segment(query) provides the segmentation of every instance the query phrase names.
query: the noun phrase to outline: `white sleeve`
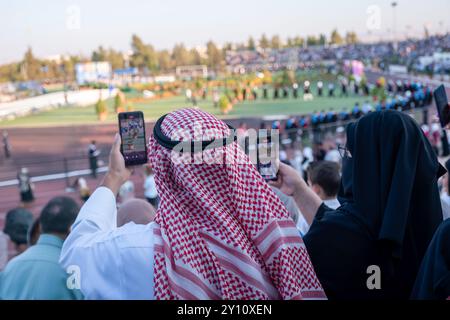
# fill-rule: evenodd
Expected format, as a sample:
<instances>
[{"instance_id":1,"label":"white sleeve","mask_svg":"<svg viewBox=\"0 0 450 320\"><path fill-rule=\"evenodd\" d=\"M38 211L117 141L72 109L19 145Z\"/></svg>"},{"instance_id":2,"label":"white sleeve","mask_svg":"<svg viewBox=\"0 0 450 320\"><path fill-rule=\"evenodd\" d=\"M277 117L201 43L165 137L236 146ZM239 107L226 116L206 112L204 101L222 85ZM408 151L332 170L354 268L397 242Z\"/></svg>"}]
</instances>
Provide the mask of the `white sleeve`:
<instances>
[{"instance_id":1,"label":"white sleeve","mask_svg":"<svg viewBox=\"0 0 450 320\"><path fill-rule=\"evenodd\" d=\"M117 213L115 196L109 188L99 187L91 196L82 208L76 220L68 237L65 241L61 252L60 263L65 270L79 270L80 289L86 299L122 299L122 276L121 272L122 266L120 251L113 236L113 231L117 228L116 223L116 217Z\"/></svg>"}]
</instances>

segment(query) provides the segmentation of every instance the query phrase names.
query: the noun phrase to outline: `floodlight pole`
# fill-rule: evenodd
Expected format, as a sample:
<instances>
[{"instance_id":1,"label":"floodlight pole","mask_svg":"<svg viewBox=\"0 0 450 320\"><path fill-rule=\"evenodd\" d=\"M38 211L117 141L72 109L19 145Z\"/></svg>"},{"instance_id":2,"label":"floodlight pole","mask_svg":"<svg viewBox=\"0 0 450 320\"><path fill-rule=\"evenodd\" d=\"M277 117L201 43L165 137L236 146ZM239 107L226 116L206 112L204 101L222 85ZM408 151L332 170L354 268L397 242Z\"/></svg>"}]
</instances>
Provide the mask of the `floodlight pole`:
<instances>
[{"instance_id":1,"label":"floodlight pole","mask_svg":"<svg viewBox=\"0 0 450 320\"><path fill-rule=\"evenodd\" d=\"M393 28L392 26L393 41L394 51L396 52L398 48L398 43L396 37L396 25L397 21L396 12L396 7L398 6L398 2L395 1L391 3L391 5L393 9Z\"/></svg>"}]
</instances>

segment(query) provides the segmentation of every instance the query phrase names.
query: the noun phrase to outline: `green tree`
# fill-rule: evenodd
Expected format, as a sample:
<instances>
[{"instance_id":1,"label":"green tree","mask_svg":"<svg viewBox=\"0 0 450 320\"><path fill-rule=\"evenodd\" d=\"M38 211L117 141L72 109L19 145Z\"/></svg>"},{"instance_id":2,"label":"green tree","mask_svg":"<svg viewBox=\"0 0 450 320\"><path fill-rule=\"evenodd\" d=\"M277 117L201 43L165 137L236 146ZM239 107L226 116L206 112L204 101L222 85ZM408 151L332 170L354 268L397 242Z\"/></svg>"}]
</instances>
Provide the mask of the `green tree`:
<instances>
[{"instance_id":1,"label":"green tree","mask_svg":"<svg viewBox=\"0 0 450 320\"><path fill-rule=\"evenodd\" d=\"M33 80L38 79L41 75L41 64L39 60L34 57L33 53L31 48L29 47L26 52L22 63L22 67L21 72L22 70L23 78L26 80Z\"/></svg>"},{"instance_id":2,"label":"green tree","mask_svg":"<svg viewBox=\"0 0 450 320\"><path fill-rule=\"evenodd\" d=\"M351 31L352 32L347 32L345 38L345 42L348 44L355 44L359 42L357 35L355 32Z\"/></svg>"},{"instance_id":3,"label":"green tree","mask_svg":"<svg viewBox=\"0 0 450 320\"><path fill-rule=\"evenodd\" d=\"M125 95L119 90L116 96L115 97L114 104L114 108L116 113L125 111L126 103Z\"/></svg>"},{"instance_id":4,"label":"green tree","mask_svg":"<svg viewBox=\"0 0 450 320\"><path fill-rule=\"evenodd\" d=\"M189 52L189 60L190 64L195 65L199 65L204 64L204 60L199 52L196 48L192 48Z\"/></svg>"},{"instance_id":5,"label":"green tree","mask_svg":"<svg viewBox=\"0 0 450 320\"><path fill-rule=\"evenodd\" d=\"M282 47L282 42L279 36L278 35L274 35L271 39L270 45L272 49L281 49Z\"/></svg>"},{"instance_id":6,"label":"green tree","mask_svg":"<svg viewBox=\"0 0 450 320\"><path fill-rule=\"evenodd\" d=\"M268 39L264 33L259 41L259 47L263 49L266 49L270 47L270 43Z\"/></svg>"},{"instance_id":7,"label":"green tree","mask_svg":"<svg viewBox=\"0 0 450 320\"><path fill-rule=\"evenodd\" d=\"M108 109L106 104L104 100L99 99L95 106L97 116L98 116L100 120L104 120L105 119L105 115L108 113Z\"/></svg>"},{"instance_id":8,"label":"green tree","mask_svg":"<svg viewBox=\"0 0 450 320\"><path fill-rule=\"evenodd\" d=\"M315 36L308 36L306 40L307 45L310 46L314 46L319 44L319 41L317 37Z\"/></svg>"},{"instance_id":9,"label":"green tree","mask_svg":"<svg viewBox=\"0 0 450 320\"><path fill-rule=\"evenodd\" d=\"M275 81L276 85L281 86L288 86L292 85L295 81L295 73L291 70L284 70L276 79Z\"/></svg>"},{"instance_id":10,"label":"green tree","mask_svg":"<svg viewBox=\"0 0 450 320\"><path fill-rule=\"evenodd\" d=\"M318 44L323 46L327 44L327 40L326 35L322 34L320 34L318 42Z\"/></svg>"},{"instance_id":11,"label":"green tree","mask_svg":"<svg viewBox=\"0 0 450 320\"><path fill-rule=\"evenodd\" d=\"M180 43L175 45L172 51L172 58L175 64L175 66L181 66L190 65L190 57L189 52L184 45L185 44Z\"/></svg>"},{"instance_id":12,"label":"green tree","mask_svg":"<svg viewBox=\"0 0 450 320\"><path fill-rule=\"evenodd\" d=\"M124 57L122 53L111 48L110 48L107 53L107 54L106 60L111 63L110 64L114 71L116 69L121 69L125 67L125 61Z\"/></svg>"},{"instance_id":13,"label":"green tree","mask_svg":"<svg viewBox=\"0 0 450 320\"><path fill-rule=\"evenodd\" d=\"M223 56L222 51L218 49L218 48L214 43L213 41L208 41L207 45L208 65L209 67L217 70L221 68L221 65L223 61Z\"/></svg>"},{"instance_id":14,"label":"green tree","mask_svg":"<svg viewBox=\"0 0 450 320\"><path fill-rule=\"evenodd\" d=\"M334 29L331 34L330 38L330 42L331 44L340 45L344 43L344 41L342 37L337 30L338 29Z\"/></svg>"},{"instance_id":15,"label":"green tree","mask_svg":"<svg viewBox=\"0 0 450 320\"><path fill-rule=\"evenodd\" d=\"M91 60L94 62L106 61L107 59L107 55L108 55L106 50L101 46L99 46L98 49L94 50L91 56Z\"/></svg>"},{"instance_id":16,"label":"green tree","mask_svg":"<svg viewBox=\"0 0 450 320\"><path fill-rule=\"evenodd\" d=\"M149 70L154 71L158 69L158 59L157 54L153 46L144 44L144 43L137 35L133 35L131 44L133 53L131 57L131 65L138 68L142 70L142 69L146 68Z\"/></svg>"},{"instance_id":17,"label":"green tree","mask_svg":"<svg viewBox=\"0 0 450 320\"><path fill-rule=\"evenodd\" d=\"M170 70L173 66L173 63L172 58L168 50L163 50L158 53L158 58L159 70L162 71L166 71Z\"/></svg>"},{"instance_id":18,"label":"green tree","mask_svg":"<svg viewBox=\"0 0 450 320\"><path fill-rule=\"evenodd\" d=\"M297 36L292 40L294 41L294 45L297 47L303 47L305 43L305 39L299 36Z\"/></svg>"},{"instance_id":19,"label":"green tree","mask_svg":"<svg viewBox=\"0 0 450 320\"><path fill-rule=\"evenodd\" d=\"M219 108L223 114L227 114L230 110L231 105L230 102L229 97L228 99L227 95L222 95L219 100L218 104Z\"/></svg>"},{"instance_id":20,"label":"green tree","mask_svg":"<svg viewBox=\"0 0 450 320\"><path fill-rule=\"evenodd\" d=\"M250 50L255 50L256 48L255 39L254 41L253 37L249 37L247 44L247 49Z\"/></svg>"},{"instance_id":21,"label":"green tree","mask_svg":"<svg viewBox=\"0 0 450 320\"><path fill-rule=\"evenodd\" d=\"M295 47L295 44L294 39L293 39L289 37L289 39L288 37L285 45L286 48L290 48Z\"/></svg>"}]
</instances>

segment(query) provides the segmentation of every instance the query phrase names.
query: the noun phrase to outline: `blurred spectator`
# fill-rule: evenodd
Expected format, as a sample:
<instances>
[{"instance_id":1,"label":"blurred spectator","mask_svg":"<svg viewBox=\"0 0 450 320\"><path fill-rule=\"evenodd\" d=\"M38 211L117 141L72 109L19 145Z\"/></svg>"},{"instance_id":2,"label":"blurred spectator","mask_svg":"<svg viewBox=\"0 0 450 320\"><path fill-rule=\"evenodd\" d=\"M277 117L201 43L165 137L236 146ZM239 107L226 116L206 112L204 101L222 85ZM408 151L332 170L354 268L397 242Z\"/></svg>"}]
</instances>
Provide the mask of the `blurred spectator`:
<instances>
[{"instance_id":1,"label":"blurred spectator","mask_svg":"<svg viewBox=\"0 0 450 320\"><path fill-rule=\"evenodd\" d=\"M128 180L120 187L119 192L118 194L120 199L120 203L122 204L126 202L135 198L135 188L134 183L130 180Z\"/></svg>"},{"instance_id":2,"label":"blurred spectator","mask_svg":"<svg viewBox=\"0 0 450 320\"><path fill-rule=\"evenodd\" d=\"M33 185L29 176L29 172L27 168L21 168L20 172L19 172L17 177L19 184L19 189L20 193L21 201L23 204L27 204L33 201L34 199L33 189Z\"/></svg>"},{"instance_id":3,"label":"blurred spectator","mask_svg":"<svg viewBox=\"0 0 450 320\"><path fill-rule=\"evenodd\" d=\"M27 235L30 228L33 222L33 218L32 213L25 209L21 208L18 208L11 210L7 213L5 223L4 229L4 233L8 235L10 240L12 241L15 246L15 249L18 255L19 254L25 251L28 247L27 242Z\"/></svg>"},{"instance_id":4,"label":"blurred spectator","mask_svg":"<svg viewBox=\"0 0 450 320\"><path fill-rule=\"evenodd\" d=\"M39 219L35 219L28 232L27 237L28 246L32 246L36 244L41 234L41 230L40 223Z\"/></svg>"},{"instance_id":5,"label":"blurred spectator","mask_svg":"<svg viewBox=\"0 0 450 320\"><path fill-rule=\"evenodd\" d=\"M2 137L3 143L3 147L5 158L8 159L11 157L11 147L9 139L9 136L7 131L3 131Z\"/></svg>"},{"instance_id":6,"label":"blurred spectator","mask_svg":"<svg viewBox=\"0 0 450 320\"><path fill-rule=\"evenodd\" d=\"M315 162L311 163L308 169L308 184L312 189L323 201L325 205L332 209L336 209L341 206L337 198L338 190L339 192L341 178L339 165L337 163L329 161L322 161L320 162Z\"/></svg>"},{"instance_id":7,"label":"blurred spectator","mask_svg":"<svg viewBox=\"0 0 450 320\"><path fill-rule=\"evenodd\" d=\"M150 165L146 165L148 166L145 166L145 174L144 191L144 195L147 200L154 208L158 208L159 200L158 194L156 186L154 174L152 169Z\"/></svg>"},{"instance_id":8,"label":"blurred spectator","mask_svg":"<svg viewBox=\"0 0 450 320\"><path fill-rule=\"evenodd\" d=\"M149 203L144 200L138 199L131 199L120 206L117 213L117 227L123 226L131 222L137 224L146 225L154 220L156 212L154 207Z\"/></svg>"},{"instance_id":9,"label":"blurred spectator","mask_svg":"<svg viewBox=\"0 0 450 320\"><path fill-rule=\"evenodd\" d=\"M302 174L303 170L302 169L303 158L301 152L296 152L295 148L287 147L285 153L286 151L286 158L284 162L289 165L293 167L296 171Z\"/></svg>"},{"instance_id":10,"label":"blurred spectator","mask_svg":"<svg viewBox=\"0 0 450 320\"><path fill-rule=\"evenodd\" d=\"M89 161L91 172L92 177L95 178L97 177L98 159L99 154L100 156L100 151L98 151L96 146L96 142L94 139L89 146L88 149Z\"/></svg>"},{"instance_id":11,"label":"blurred spectator","mask_svg":"<svg viewBox=\"0 0 450 320\"><path fill-rule=\"evenodd\" d=\"M8 261L8 242L9 238L4 232L0 230L0 272L3 270L6 265Z\"/></svg>"},{"instance_id":12,"label":"blurred spectator","mask_svg":"<svg viewBox=\"0 0 450 320\"><path fill-rule=\"evenodd\" d=\"M75 180L74 185L78 191L80 196L80 199L85 202L86 201L87 201L91 193L90 189L85 178L80 177Z\"/></svg>"},{"instance_id":13,"label":"blurred spectator","mask_svg":"<svg viewBox=\"0 0 450 320\"><path fill-rule=\"evenodd\" d=\"M1 275L0 288L0 299L16 300L18 299L22 300L26 299L43 300L81 299L83 297L78 289L68 289L68 275L65 271L59 264L59 258L63 242L69 233L70 228L76 217L79 210L78 206L72 198L62 197L57 197L50 201L43 209L39 219L42 233L39 238L36 244L10 261Z\"/></svg>"}]
</instances>

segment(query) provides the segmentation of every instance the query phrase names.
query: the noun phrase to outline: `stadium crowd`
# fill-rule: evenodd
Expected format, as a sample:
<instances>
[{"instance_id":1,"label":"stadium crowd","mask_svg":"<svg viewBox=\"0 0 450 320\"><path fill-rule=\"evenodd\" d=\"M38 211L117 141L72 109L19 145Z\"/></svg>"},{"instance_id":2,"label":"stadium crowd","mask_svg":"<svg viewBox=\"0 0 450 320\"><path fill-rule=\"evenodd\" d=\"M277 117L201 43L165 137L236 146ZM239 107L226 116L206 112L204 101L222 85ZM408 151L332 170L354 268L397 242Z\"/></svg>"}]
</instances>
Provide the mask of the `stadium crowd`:
<instances>
[{"instance_id":1,"label":"stadium crowd","mask_svg":"<svg viewBox=\"0 0 450 320\"><path fill-rule=\"evenodd\" d=\"M301 68L318 66L329 61L358 60L363 61L378 61L384 63L379 67L385 67L390 63L397 62L395 63L407 66L416 71L425 71L419 60L422 57L432 56L437 51L436 48L442 48L443 53L450 49L450 34L433 36L423 39L410 39L399 42L396 49L392 42L382 42L370 44L361 43L338 46L317 46L276 49L228 51L226 57L226 61L229 68L238 72L242 67L247 71L272 70L270 71L282 70L288 68ZM434 63L430 66L435 73L450 73L450 65L448 61L443 61Z\"/></svg>"},{"instance_id":2,"label":"stadium crowd","mask_svg":"<svg viewBox=\"0 0 450 320\"><path fill-rule=\"evenodd\" d=\"M447 219L450 215L449 161L444 169L439 163L434 146L420 126L407 112L422 107L425 113L431 101L431 89L416 83L387 84L390 98L374 104L356 105L349 111L325 111L273 123L268 129L279 129L282 133L279 170L276 181L265 181L238 142L248 131L245 122L235 131L222 121L196 108L179 110L169 114L156 125L149 142L149 164L146 168L145 200L135 199L133 186L129 181L131 170L127 168L120 150L120 136L116 135L111 151L108 171L94 193L83 194L85 202L81 208L72 198L56 197L45 206L36 221L26 209L19 208L9 211L0 239L10 238L19 254L8 262L4 255L7 250L0 247L0 299L403 299L446 299L450 297L450 256ZM194 163L174 162L172 150L176 145L194 140L194 128L200 123L204 131L201 153L182 154L184 159L204 159ZM312 133L312 147L303 143L303 132ZM213 163L203 160L212 158L230 161ZM379 270L379 277L371 278L371 270Z\"/></svg>"}]
</instances>

